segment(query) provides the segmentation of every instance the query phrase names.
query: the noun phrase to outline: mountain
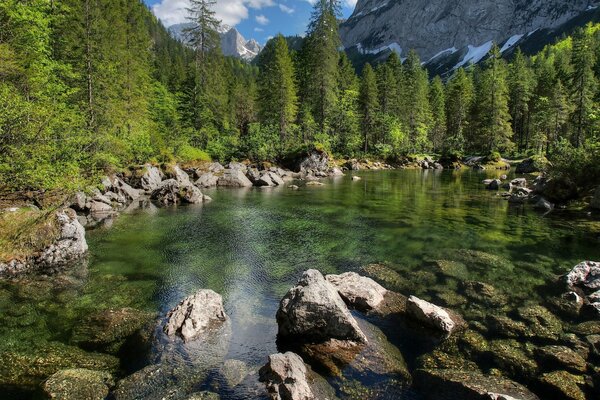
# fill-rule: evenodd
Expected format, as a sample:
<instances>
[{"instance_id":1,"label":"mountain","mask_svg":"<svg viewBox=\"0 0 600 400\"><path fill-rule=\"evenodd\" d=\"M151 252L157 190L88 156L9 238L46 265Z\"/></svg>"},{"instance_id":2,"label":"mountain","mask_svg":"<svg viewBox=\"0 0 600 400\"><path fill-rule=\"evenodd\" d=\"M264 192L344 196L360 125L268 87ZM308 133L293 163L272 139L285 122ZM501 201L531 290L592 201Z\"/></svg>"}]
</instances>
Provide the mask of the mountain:
<instances>
[{"instance_id":1,"label":"mountain","mask_svg":"<svg viewBox=\"0 0 600 400\"><path fill-rule=\"evenodd\" d=\"M504 53L509 53L517 47L529 47L547 44L574 25L600 20L598 8L600 0L391 0L358 0L355 10L348 20L341 24L340 32L344 46L354 60L377 61L394 51L405 57L410 49L416 50L427 65L438 73L444 73L456 68L478 62L486 56L494 42L499 44Z\"/></svg>"},{"instance_id":2,"label":"mountain","mask_svg":"<svg viewBox=\"0 0 600 400\"><path fill-rule=\"evenodd\" d=\"M250 61L255 58L262 49L259 43L255 39L246 40L239 32L236 28L226 25L222 25L219 30L219 33L221 37L221 47L222 51L225 56L231 56ZM192 22L173 25L168 28L172 35L181 41L186 42L185 30L193 26Z\"/></svg>"}]
</instances>

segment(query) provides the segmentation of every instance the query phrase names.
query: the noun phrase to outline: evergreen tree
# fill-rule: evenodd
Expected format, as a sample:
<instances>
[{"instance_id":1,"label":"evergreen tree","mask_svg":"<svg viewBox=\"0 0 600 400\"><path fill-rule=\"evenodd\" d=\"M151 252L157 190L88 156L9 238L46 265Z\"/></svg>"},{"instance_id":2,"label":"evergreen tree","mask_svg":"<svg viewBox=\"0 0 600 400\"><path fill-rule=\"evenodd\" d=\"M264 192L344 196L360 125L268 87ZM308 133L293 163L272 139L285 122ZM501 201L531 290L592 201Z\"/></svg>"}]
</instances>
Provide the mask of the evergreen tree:
<instances>
[{"instance_id":1,"label":"evergreen tree","mask_svg":"<svg viewBox=\"0 0 600 400\"><path fill-rule=\"evenodd\" d=\"M535 77L533 71L529 66L526 58L520 49L517 49L516 55L510 66L509 71L510 108L511 112L513 132L519 149L526 149L528 144L528 134L529 130L528 123L530 115L530 102L535 86Z\"/></svg>"},{"instance_id":2,"label":"evergreen tree","mask_svg":"<svg viewBox=\"0 0 600 400\"><path fill-rule=\"evenodd\" d=\"M572 118L574 127L573 138L573 144L577 147L581 146L585 141L587 137L591 136L592 119L592 115L594 104L594 100L597 88L597 82L593 72L595 60L594 53L594 47L592 39L591 28L587 29L582 28L577 30L573 40L572 63L574 68L570 80L570 89L573 103L575 107Z\"/></svg>"},{"instance_id":3,"label":"evergreen tree","mask_svg":"<svg viewBox=\"0 0 600 400\"><path fill-rule=\"evenodd\" d=\"M411 50L404 65L404 75L403 96L407 104L403 107L404 115L404 124L407 128L409 137L413 152L425 150L429 147L427 135L431 121L431 112L428 95L429 95L429 84L427 71L422 67L420 59L418 55L415 51Z\"/></svg>"},{"instance_id":4,"label":"evergreen tree","mask_svg":"<svg viewBox=\"0 0 600 400\"><path fill-rule=\"evenodd\" d=\"M377 84L376 76L370 64L367 63L363 68L359 99L360 110L362 122L363 138L363 148L365 153L369 153L369 145L372 144L373 134L375 132L379 110L379 106Z\"/></svg>"},{"instance_id":5,"label":"evergreen tree","mask_svg":"<svg viewBox=\"0 0 600 400\"><path fill-rule=\"evenodd\" d=\"M361 140L360 136L358 106L359 82L352 66L345 52L340 52L339 63L338 86L339 94L331 121L333 137L333 149L340 154L347 155L352 155L360 148Z\"/></svg>"},{"instance_id":6,"label":"evergreen tree","mask_svg":"<svg viewBox=\"0 0 600 400\"><path fill-rule=\"evenodd\" d=\"M489 57L485 62L483 70L476 81L476 116L477 120L476 129L476 141L475 145L481 151L500 151L509 150L512 146L510 139L512 135L512 129L510 123L510 115L508 103L509 99L509 94L507 82L507 69L505 63L501 58L500 49L495 44L490 52Z\"/></svg>"},{"instance_id":7,"label":"evergreen tree","mask_svg":"<svg viewBox=\"0 0 600 400\"><path fill-rule=\"evenodd\" d=\"M444 85L440 77L436 76L430 84L429 98L432 114L432 123L429 132L429 140L432 145L432 149L435 151L441 150L443 146L446 133L446 109L445 90Z\"/></svg>"},{"instance_id":8,"label":"evergreen tree","mask_svg":"<svg viewBox=\"0 0 600 400\"><path fill-rule=\"evenodd\" d=\"M447 137L443 146L445 151L464 151L467 131L470 121L470 112L472 105L474 94L474 89L471 76L462 68L459 68L447 85L446 92Z\"/></svg>"},{"instance_id":9,"label":"evergreen tree","mask_svg":"<svg viewBox=\"0 0 600 400\"><path fill-rule=\"evenodd\" d=\"M279 35L268 42L260 56L259 65L260 70L259 79L259 91L260 119L263 124L277 126L282 144L286 142L289 128L296 118L297 110L297 99L296 86L294 80L294 69L286 41L283 35Z\"/></svg>"}]
</instances>

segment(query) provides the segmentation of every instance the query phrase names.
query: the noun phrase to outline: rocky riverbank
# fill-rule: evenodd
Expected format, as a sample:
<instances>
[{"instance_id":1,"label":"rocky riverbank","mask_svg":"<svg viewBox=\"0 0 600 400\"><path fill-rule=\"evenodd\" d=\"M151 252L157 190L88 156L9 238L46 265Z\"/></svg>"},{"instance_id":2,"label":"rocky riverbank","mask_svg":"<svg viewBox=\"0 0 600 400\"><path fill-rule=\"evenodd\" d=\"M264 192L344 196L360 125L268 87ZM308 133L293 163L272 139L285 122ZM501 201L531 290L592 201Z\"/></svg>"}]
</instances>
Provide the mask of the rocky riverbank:
<instances>
[{"instance_id":1,"label":"rocky riverbank","mask_svg":"<svg viewBox=\"0 0 600 400\"><path fill-rule=\"evenodd\" d=\"M33 365L45 366L36 373L41 377L45 374L41 389L47 398L92 399L220 399L219 393L228 393L227 398L290 400L314 400L399 398L406 389L414 386L427 399L469 400L482 398L532 400L547 399L585 400L600 395L600 370L597 366L600 358L600 263L583 262L549 286L546 304L530 304L511 311L507 306L507 296L488 284L473 282L460 283L473 306L463 316L454 310L397 290L408 283L396 272L383 265L369 265L360 274L353 272L324 276L317 270L307 270L282 299L275 317L278 327L278 353L264 355L264 364L258 366L226 357L232 341L231 322L220 295L209 289L200 289L183 299L170 311L160 316L132 309L112 310L89 316L73 334L73 343L95 353L84 353L76 347L63 346L44 349L47 358L28 359L21 353L2 356L3 365L10 364L15 384L27 376ZM156 356L127 376L117 369L113 356L134 343L143 343L155 349ZM396 345L397 335L410 336L410 348ZM440 264L450 279L454 271ZM405 359L408 349L411 361Z\"/></svg>"}]
</instances>

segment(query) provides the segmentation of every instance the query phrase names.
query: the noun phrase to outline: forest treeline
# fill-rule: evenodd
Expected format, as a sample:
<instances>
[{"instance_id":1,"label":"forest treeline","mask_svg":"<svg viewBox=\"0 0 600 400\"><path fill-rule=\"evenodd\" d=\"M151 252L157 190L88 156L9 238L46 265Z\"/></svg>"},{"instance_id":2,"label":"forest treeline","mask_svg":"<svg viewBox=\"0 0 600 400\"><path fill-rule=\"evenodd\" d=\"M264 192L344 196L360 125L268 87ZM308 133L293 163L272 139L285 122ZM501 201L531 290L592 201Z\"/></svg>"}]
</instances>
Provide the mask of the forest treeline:
<instances>
[{"instance_id":1,"label":"forest treeline","mask_svg":"<svg viewBox=\"0 0 600 400\"><path fill-rule=\"evenodd\" d=\"M283 35L271 39L253 64L221 55L218 22L212 10L215 0L192 0L190 14L196 26L188 31L186 45L174 39L140 0L5 0L0 3L0 187L13 190L81 187L95 176L145 162L159 163L241 159L276 161L313 146L341 157L373 157L391 160L411 154L436 153L452 158L500 152L505 155L547 157L557 169L572 174L585 169L585 179L600 179L600 123L600 25L589 25L530 58L517 51L509 63L503 59L497 45L481 65L460 68L449 77L429 77L416 52L411 51L403 61L393 52L387 61L375 66L365 65L359 77L341 47L338 31L339 0L318 0L299 50L291 49Z\"/></svg>"}]
</instances>

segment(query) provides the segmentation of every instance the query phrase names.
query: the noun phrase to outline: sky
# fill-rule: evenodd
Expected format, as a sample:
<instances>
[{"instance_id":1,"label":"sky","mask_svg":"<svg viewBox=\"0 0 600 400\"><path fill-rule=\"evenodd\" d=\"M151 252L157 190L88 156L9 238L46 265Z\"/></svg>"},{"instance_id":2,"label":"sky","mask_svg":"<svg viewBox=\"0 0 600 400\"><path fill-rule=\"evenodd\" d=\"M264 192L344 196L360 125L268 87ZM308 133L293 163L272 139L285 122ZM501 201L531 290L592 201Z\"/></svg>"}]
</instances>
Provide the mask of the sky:
<instances>
[{"instance_id":1,"label":"sky","mask_svg":"<svg viewBox=\"0 0 600 400\"><path fill-rule=\"evenodd\" d=\"M215 10L217 18L224 24L235 26L246 39L255 38L259 43L263 44L270 38L279 33L286 35L304 34L310 15L315 0L216 0ZM167 27L177 23L188 22L186 10L189 0L144 0L156 15ZM357 0L342 0L344 18L350 17Z\"/></svg>"}]
</instances>

